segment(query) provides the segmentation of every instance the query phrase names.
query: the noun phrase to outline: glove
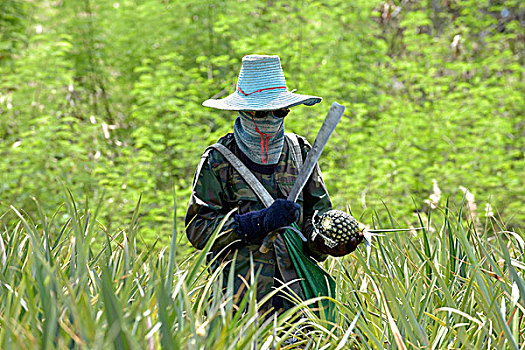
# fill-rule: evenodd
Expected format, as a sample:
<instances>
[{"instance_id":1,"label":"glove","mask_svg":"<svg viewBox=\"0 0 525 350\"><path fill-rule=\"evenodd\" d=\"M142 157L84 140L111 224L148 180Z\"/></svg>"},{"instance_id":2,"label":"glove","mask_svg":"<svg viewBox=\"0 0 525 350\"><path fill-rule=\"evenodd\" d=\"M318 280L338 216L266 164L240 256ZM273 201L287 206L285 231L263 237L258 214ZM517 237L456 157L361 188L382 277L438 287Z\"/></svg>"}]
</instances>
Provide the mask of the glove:
<instances>
[{"instance_id":1,"label":"glove","mask_svg":"<svg viewBox=\"0 0 525 350\"><path fill-rule=\"evenodd\" d=\"M297 203L287 200L281 199L277 199L267 208L240 215L236 214L234 219L238 227L238 231L242 238L249 243L261 243L266 235L280 227L287 226L299 219L301 208Z\"/></svg>"},{"instance_id":2,"label":"glove","mask_svg":"<svg viewBox=\"0 0 525 350\"><path fill-rule=\"evenodd\" d=\"M325 244L323 239L318 235L314 238L313 242L317 248L317 250L324 254L327 254L332 256L337 257L343 256L349 254L357 249L357 246L364 240L364 236L361 232L358 237L352 237L347 243L343 243L339 244L332 248L329 247Z\"/></svg>"}]
</instances>

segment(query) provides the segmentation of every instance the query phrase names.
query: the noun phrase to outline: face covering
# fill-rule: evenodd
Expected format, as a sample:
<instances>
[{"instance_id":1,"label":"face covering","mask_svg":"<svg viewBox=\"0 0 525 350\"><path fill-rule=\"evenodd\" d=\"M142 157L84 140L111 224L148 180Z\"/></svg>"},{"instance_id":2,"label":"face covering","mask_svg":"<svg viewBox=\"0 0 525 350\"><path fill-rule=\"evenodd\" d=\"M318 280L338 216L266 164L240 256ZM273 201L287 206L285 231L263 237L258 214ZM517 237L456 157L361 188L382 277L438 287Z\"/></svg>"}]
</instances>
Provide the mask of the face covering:
<instances>
[{"instance_id":1,"label":"face covering","mask_svg":"<svg viewBox=\"0 0 525 350\"><path fill-rule=\"evenodd\" d=\"M272 165L277 164L284 144L284 118L276 117L272 112L268 112L265 117L260 118L256 118L251 114L247 112L241 111L234 124L234 138L241 151L252 161L258 164L267 165Z\"/></svg>"}]
</instances>

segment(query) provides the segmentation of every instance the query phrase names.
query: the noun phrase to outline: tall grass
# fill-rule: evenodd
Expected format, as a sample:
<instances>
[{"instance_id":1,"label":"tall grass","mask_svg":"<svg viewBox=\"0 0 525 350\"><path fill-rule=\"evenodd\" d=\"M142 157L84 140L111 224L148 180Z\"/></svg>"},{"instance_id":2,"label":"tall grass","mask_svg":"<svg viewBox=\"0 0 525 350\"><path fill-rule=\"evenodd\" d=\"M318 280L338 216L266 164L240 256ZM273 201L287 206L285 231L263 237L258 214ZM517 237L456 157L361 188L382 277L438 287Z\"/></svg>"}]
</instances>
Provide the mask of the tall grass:
<instances>
[{"instance_id":1,"label":"tall grass","mask_svg":"<svg viewBox=\"0 0 525 350\"><path fill-rule=\"evenodd\" d=\"M378 236L369 252L363 246L347 257L327 260L323 266L337 279L337 294L333 300L340 310L335 324L331 324L307 307L319 301L296 302L294 308L278 316L261 315L255 297L255 275L242 301L233 288L233 272L224 277L222 268L208 273L206 257L212 241L202 251L180 257L175 239L169 247L149 246L139 238L140 200L130 220L129 227L118 232L107 232L103 224L97 221L98 210L91 211L87 203L80 209L66 189L66 204L50 216L40 210L38 218L31 218L19 208L9 207L0 218L2 225L0 244L0 348L157 349L261 349L294 348L299 344L307 349L382 348L525 348L525 324L524 241L522 235L507 231L503 223L492 219L483 225L475 224L462 209L439 208L425 218L419 218L423 231ZM399 226L392 216L389 224L373 220L376 227L388 228ZM16 214L19 223L7 226L5 218ZM65 223L59 227L57 217ZM176 238L175 223L172 239Z\"/></svg>"}]
</instances>

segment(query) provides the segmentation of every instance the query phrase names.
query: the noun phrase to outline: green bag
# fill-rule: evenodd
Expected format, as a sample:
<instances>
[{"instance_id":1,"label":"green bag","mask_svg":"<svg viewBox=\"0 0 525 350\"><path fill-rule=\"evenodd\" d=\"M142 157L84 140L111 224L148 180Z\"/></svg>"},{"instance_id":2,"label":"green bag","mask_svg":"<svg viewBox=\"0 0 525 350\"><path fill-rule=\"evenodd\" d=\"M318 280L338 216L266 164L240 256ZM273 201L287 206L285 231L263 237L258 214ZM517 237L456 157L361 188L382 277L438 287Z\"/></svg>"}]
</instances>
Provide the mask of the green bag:
<instances>
[{"instance_id":1,"label":"green bag","mask_svg":"<svg viewBox=\"0 0 525 350\"><path fill-rule=\"evenodd\" d=\"M284 240L299 278L306 299L316 298L322 296L327 296L335 298L335 282L331 276L314 261L304 253L303 246L303 242L296 232L287 228L283 234ZM319 303L324 312L326 319L335 323L335 307L334 303L328 300L323 300ZM296 223L291 226L298 230ZM316 308L316 305L311 305L312 308Z\"/></svg>"}]
</instances>

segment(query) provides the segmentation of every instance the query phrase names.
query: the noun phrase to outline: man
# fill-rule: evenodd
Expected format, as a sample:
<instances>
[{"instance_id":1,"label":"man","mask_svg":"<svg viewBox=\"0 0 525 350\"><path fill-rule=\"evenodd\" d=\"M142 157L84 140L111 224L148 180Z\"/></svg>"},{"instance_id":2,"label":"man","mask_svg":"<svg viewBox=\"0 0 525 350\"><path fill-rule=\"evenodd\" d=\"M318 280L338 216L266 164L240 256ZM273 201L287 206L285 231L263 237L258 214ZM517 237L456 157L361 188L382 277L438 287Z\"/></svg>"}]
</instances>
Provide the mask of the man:
<instances>
[{"instance_id":1,"label":"man","mask_svg":"<svg viewBox=\"0 0 525 350\"><path fill-rule=\"evenodd\" d=\"M296 203L286 200L298 174L289 142L285 142L284 120L292 107L302 104L310 106L322 101L320 97L296 94L287 90L286 83L278 56L247 55L243 58L236 91L224 99L209 99L202 104L207 107L238 112L233 131L217 141L227 148L244 163L275 200L272 205L266 208L240 174L221 153L214 149L207 151L203 156L195 174L194 185L186 216L187 235L191 243L198 249L202 249L218 225L232 209L238 209L226 222L211 249L213 256L220 255L212 269L224 261L231 261L236 255L235 268L235 289L240 290L242 295L247 288L242 281L250 281L250 256L253 261L255 272L259 272L257 283L257 300L261 299L284 282L300 297L305 298L302 289L297 274L282 236L278 235L266 253L261 252L260 246L266 236L271 232L295 222L308 240L303 246L304 253L318 261L323 261L328 255L341 256L352 252L362 240L362 236L330 249L319 236L312 240L312 218L315 212L322 213L331 209L331 202L318 165L310 177ZM262 305L261 310L288 308L287 300L275 296L270 304ZM296 135L295 141L303 159L311 148L306 139ZM227 265L225 275L229 275Z\"/></svg>"}]
</instances>

